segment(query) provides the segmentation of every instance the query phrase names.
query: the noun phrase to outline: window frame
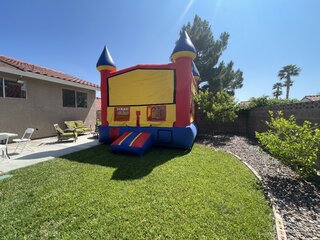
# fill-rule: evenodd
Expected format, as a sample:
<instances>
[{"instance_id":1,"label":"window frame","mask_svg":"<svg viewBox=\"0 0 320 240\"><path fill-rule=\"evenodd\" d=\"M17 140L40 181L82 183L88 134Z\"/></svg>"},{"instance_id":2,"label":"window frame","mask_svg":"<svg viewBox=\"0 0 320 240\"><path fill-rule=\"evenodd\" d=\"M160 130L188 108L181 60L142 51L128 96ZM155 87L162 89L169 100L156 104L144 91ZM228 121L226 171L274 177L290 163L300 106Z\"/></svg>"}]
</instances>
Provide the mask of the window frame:
<instances>
[{"instance_id":1,"label":"window frame","mask_svg":"<svg viewBox=\"0 0 320 240\"><path fill-rule=\"evenodd\" d=\"M147 106L147 121L152 122L162 122L166 121L167 117L167 110L166 105L149 105L151 106ZM152 111L153 109L157 109L158 108L160 112L160 115L162 110L163 112L163 116L160 116L160 118L153 118L152 115ZM150 112L150 117L149 115Z\"/></svg>"},{"instance_id":2,"label":"window frame","mask_svg":"<svg viewBox=\"0 0 320 240\"><path fill-rule=\"evenodd\" d=\"M118 107L114 107L114 121L119 122L125 122L130 121L130 106L116 106ZM127 114L121 114L117 113L120 111L125 111L129 113Z\"/></svg>"},{"instance_id":3,"label":"window frame","mask_svg":"<svg viewBox=\"0 0 320 240\"><path fill-rule=\"evenodd\" d=\"M81 108L85 109L88 108L88 94L87 92L74 90L75 89L62 88L62 107L65 108L78 108L82 109ZM64 91L69 91L74 93L74 106L64 106ZM84 94L86 95L86 99L85 103L86 103L84 107L80 106L78 106L78 102L77 97L78 99L78 93Z\"/></svg>"},{"instance_id":4,"label":"window frame","mask_svg":"<svg viewBox=\"0 0 320 240\"><path fill-rule=\"evenodd\" d=\"M1 88L2 96L0 97L5 98L5 90L4 83L4 79L2 76L0 79L1 79L2 89Z\"/></svg>"},{"instance_id":5,"label":"window frame","mask_svg":"<svg viewBox=\"0 0 320 240\"><path fill-rule=\"evenodd\" d=\"M75 101L76 103L76 108L88 108L88 93L80 91L75 91L76 97ZM79 92L80 94L84 94L86 97L85 102L85 106L78 106L78 96Z\"/></svg>"},{"instance_id":6,"label":"window frame","mask_svg":"<svg viewBox=\"0 0 320 240\"><path fill-rule=\"evenodd\" d=\"M0 97L1 98L18 99L25 99L26 101L28 94L28 90L27 83L24 79L23 81L22 79L23 83L21 86L21 88L24 83L26 85L25 96L26 97L11 97L6 96L6 92L5 87L6 86L5 82L6 80L9 81L18 83L18 80L20 79L15 79L12 77L0 77L0 81L2 82L2 89L0 91L2 91L2 97ZM20 82L19 84L21 84Z\"/></svg>"},{"instance_id":7,"label":"window frame","mask_svg":"<svg viewBox=\"0 0 320 240\"><path fill-rule=\"evenodd\" d=\"M64 89L63 87L62 92L62 106L65 107L72 108L76 108L76 91L74 90L68 89ZM74 96L74 106L65 106L64 95L65 91L73 92Z\"/></svg>"}]
</instances>

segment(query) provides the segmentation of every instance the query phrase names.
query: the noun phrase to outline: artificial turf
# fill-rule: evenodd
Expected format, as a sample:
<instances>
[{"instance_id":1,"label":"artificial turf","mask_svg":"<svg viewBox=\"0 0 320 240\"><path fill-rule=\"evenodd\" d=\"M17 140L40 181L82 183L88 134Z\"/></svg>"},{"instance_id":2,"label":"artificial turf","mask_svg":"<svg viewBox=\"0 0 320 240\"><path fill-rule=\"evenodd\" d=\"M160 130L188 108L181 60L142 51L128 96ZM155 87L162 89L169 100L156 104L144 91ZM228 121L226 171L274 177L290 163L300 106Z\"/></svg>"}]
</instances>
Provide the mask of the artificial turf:
<instances>
[{"instance_id":1,"label":"artificial turf","mask_svg":"<svg viewBox=\"0 0 320 240\"><path fill-rule=\"evenodd\" d=\"M238 160L229 154L216 151L196 143L190 153L175 149L153 148L143 158L111 153L109 146L103 145L61 157L54 160L11 172L12 178L0 181L0 239L159 239L273 239L274 235L272 215L271 209L264 197L261 187L251 172Z\"/></svg>"}]
</instances>

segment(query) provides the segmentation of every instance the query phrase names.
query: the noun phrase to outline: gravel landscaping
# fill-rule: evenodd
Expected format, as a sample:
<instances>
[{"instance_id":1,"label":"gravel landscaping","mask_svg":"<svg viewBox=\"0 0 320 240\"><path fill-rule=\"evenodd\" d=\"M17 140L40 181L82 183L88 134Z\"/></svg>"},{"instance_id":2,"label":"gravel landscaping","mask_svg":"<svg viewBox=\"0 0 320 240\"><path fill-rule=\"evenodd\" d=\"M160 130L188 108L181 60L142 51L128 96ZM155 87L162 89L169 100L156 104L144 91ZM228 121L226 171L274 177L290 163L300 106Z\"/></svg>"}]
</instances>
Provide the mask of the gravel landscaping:
<instances>
[{"instance_id":1,"label":"gravel landscaping","mask_svg":"<svg viewBox=\"0 0 320 240\"><path fill-rule=\"evenodd\" d=\"M212 136L207 135L198 137L198 142L217 149L231 152L237 155L254 168L262 178L262 183L265 189L265 193L276 205L281 216L282 216L286 233L289 240L298 239L320 239L320 188L312 183L304 181L298 179L298 177L290 168L283 166L280 162L261 150L258 145L244 137L236 136L224 136L222 135Z\"/></svg>"}]
</instances>

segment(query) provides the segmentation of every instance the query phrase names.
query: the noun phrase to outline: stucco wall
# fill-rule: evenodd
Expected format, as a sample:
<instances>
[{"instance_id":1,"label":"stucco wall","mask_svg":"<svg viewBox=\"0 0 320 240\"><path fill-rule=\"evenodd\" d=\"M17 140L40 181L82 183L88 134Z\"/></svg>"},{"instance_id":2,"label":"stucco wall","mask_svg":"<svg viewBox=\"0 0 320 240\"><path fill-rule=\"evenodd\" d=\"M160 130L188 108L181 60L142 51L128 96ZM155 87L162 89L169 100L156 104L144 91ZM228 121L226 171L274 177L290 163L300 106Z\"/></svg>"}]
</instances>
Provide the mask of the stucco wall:
<instances>
[{"instance_id":1,"label":"stucco wall","mask_svg":"<svg viewBox=\"0 0 320 240\"><path fill-rule=\"evenodd\" d=\"M272 112L282 111L286 119L291 115L294 115L296 119L298 124L302 124L306 120L307 120L314 124L320 124L320 101L316 101L312 102L303 102L288 104L269 106L256 108L249 111L240 112L237 119L233 122L229 123L219 123L207 121L201 114L198 110L198 117L197 122L200 134L222 134L229 133L233 134L246 135L250 137L255 137L255 132L262 132L268 130L268 128L265 123L269 119L268 111L274 111Z\"/></svg>"},{"instance_id":2,"label":"stucco wall","mask_svg":"<svg viewBox=\"0 0 320 240\"><path fill-rule=\"evenodd\" d=\"M246 125L247 123L247 113L242 113L238 114L238 116L233 122L229 122L225 123L214 122L207 120L206 119L198 109L197 114L197 118L196 122L198 126L198 133L201 134L229 134L246 135L247 131Z\"/></svg>"},{"instance_id":3,"label":"stucco wall","mask_svg":"<svg viewBox=\"0 0 320 240\"><path fill-rule=\"evenodd\" d=\"M307 120L314 124L320 124L320 101L314 101L312 102L303 102L288 104L269 106L257 108L250 111L247 120L247 134L251 137L255 136L255 132L265 132L268 128L265 123L268 120L270 120L268 113L269 110L275 112L282 111L285 118L289 118L293 114L298 124L302 124L306 120Z\"/></svg>"},{"instance_id":4,"label":"stucco wall","mask_svg":"<svg viewBox=\"0 0 320 240\"><path fill-rule=\"evenodd\" d=\"M24 132L26 128L31 127L37 129L32 138L41 138L55 135L55 131L53 127L53 123L57 123L64 129L64 121L71 120L83 120L87 126L92 126L92 129L94 129L96 118L95 103L95 91L91 90L83 89L65 85L34 79L24 77L23 80L27 82L27 99L13 98L0 98L0 132L9 132L18 133L20 137ZM87 93L87 108L77 108L63 107L62 98L62 89L67 89L79 91ZM17 79L17 76L6 74L0 72L0 77L4 77L10 79Z\"/></svg>"}]
</instances>

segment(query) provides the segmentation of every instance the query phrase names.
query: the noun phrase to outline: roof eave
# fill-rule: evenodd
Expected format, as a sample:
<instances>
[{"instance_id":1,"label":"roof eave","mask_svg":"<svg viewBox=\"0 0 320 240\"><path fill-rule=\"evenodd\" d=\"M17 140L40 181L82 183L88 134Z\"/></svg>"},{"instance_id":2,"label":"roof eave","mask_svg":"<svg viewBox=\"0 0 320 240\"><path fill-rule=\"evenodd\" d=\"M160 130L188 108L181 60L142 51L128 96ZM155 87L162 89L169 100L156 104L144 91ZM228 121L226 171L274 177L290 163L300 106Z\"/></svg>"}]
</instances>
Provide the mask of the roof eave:
<instances>
[{"instance_id":1,"label":"roof eave","mask_svg":"<svg viewBox=\"0 0 320 240\"><path fill-rule=\"evenodd\" d=\"M2 72L19 75L22 76L33 78L50 82L57 83L70 86L82 88L90 90L99 91L100 91L100 88L83 84L57 78L47 76L30 72L28 72L16 69L4 67L0 67L0 72Z\"/></svg>"}]
</instances>

